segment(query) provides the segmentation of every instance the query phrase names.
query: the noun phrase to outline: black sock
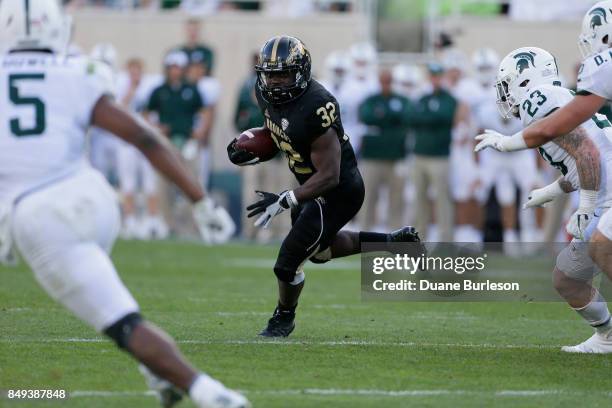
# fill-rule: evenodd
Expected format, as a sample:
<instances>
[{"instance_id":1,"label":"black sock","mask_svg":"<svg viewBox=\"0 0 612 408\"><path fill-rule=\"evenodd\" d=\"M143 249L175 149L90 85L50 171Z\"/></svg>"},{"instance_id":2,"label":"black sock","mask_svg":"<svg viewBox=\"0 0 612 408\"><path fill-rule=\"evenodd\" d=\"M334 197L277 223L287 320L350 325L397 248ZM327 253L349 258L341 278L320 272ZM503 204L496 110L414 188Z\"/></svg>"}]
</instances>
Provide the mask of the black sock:
<instances>
[{"instance_id":1,"label":"black sock","mask_svg":"<svg viewBox=\"0 0 612 408\"><path fill-rule=\"evenodd\" d=\"M389 240L389 234L385 233L367 232L362 232L359 232L359 241L361 245L361 243L384 242L388 242Z\"/></svg>"},{"instance_id":2,"label":"black sock","mask_svg":"<svg viewBox=\"0 0 612 408\"><path fill-rule=\"evenodd\" d=\"M293 305L295 306L288 307L283 305L279 302L277 306L278 311L281 313L295 313L296 307L297 309L297 304Z\"/></svg>"}]
</instances>

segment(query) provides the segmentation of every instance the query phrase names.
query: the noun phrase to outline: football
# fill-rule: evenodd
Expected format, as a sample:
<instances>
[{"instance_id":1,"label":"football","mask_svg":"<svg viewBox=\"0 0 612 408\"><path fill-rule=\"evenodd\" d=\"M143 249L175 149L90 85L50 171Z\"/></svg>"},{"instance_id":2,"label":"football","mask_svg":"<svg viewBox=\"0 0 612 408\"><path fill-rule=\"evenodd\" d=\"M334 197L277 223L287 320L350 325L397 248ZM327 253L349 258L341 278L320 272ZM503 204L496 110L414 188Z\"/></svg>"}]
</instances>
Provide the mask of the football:
<instances>
[{"instance_id":1,"label":"football","mask_svg":"<svg viewBox=\"0 0 612 408\"><path fill-rule=\"evenodd\" d=\"M258 157L262 161L270 160L277 154L279 150L271 136L269 129L262 127L258 128L252 128L241 133L237 140L236 146L240 149L242 149L252 153Z\"/></svg>"}]
</instances>

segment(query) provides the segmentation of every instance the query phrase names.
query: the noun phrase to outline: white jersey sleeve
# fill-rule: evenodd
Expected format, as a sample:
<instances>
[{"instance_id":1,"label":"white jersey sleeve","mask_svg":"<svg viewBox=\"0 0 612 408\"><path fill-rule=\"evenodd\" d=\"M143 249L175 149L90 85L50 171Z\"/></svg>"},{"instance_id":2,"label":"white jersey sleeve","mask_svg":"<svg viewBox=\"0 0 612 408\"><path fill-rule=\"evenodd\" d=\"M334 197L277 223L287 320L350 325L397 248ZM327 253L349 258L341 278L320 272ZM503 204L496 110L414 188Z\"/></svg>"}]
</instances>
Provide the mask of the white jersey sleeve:
<instances>
[{"instance_id":1,"label":"white jersey sleeve","mask_svg":"<svg viewBox=\"0 0 612 408\"><path fill-rule=\"evenodd\" d=\"M81 124L85 127L90 126L91 117L94 107L103 95L108 95L115 96L115 80L114 75L110 67L103 63L98 61L88 59L84 59L82 63L83 64L81 76L79 79L80 88L78 98L76 105L78 109L78 114Z\"/></svg>"},{"instance_id":2,"label":"white jersey sleeve","mask_svg":"<svg viewBox=\"0 0 612 408\"><path fill-rule=\"evenodd\" d=\"M606 50L601 53L586 59L581 66L578 76L577 85L577 90L578 94L594 94L607 99L612 99L612 50Z\"/></svg>"},{"instance_id":3,"label":"white jersey sleeve","mask_svg":"<svg viewBox=\"0 0 612 408\"><path fill-rule=\"evenodd\" d=\"M573 98L571 91L560 86L548 85L542 85L528 90L520 102L519 108L520 116L523 126L526 127L535 121L543 118L549 115L557 109L570 102Z\"/></svg>"}]
</instances>

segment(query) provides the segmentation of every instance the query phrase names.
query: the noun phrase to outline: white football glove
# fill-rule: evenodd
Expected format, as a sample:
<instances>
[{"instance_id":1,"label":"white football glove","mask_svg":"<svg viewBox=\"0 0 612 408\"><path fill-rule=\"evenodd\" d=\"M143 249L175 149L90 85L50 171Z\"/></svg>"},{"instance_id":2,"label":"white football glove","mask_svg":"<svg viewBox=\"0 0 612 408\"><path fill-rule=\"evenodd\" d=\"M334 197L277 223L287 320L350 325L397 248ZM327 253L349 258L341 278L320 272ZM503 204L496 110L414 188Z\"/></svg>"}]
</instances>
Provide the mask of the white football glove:
<instances>
[{"instance_id":1,"label":"white football glove","mask_svg":"<svg viewBox=\"0 0 612 408\"><path fill-rule=\"evenodd\" d=\"M567 233L580 240L584 240L584 233L592 219L593 219L597 196L597 191L589 190L580 190L580 202L579 207L572 215L566 226Z\"/></svg>"},{"instance_id":2,"label":"white football glove","mask_svg":"<svg viewBox=\"0 0 612 408\"><path fill-rule=\"evenodd\" d=\"M188 161L192 161L196 159L198 156L199 150L200 150L198 141L192 138L186 141L181 151L183 158Z\"/></svg>"},{"instance_id":3,"label":"white football glove","mask_svg":"<svg viewBox=\"0 0 612 408\"><path fill-rule=\"evenodd\" d=\"M298 204L293 191L284 191L278 194L260 191L256 191L257 195L263 199L247 207L247 210L251 212L247 215L250 218L259 214L263 214L255 221L254 226L259 227L267 228L273 218L285 210L296 207Z\"/></svg>"},{"instance_id":4,"label":"white football glove","mask_svg":"<svg viewBox=\"0 0 612 408\"><path fill-rule=\"evenodd\" d=\"M487 128L484 133L476 136L475 139L480 142L475 146L474 151L477 152L489 147L501 152L507 152L525 149L527 148L521 132L511 136L505 136L496 131Z\"/></svg>"},{"instance_id":5,"label":"white football glove","mask_svg":"<svg viewBox=\"0 0 612 408\"><path fill-rule=\"evenodd\" d=\"M558 181L554 181L554 182L544 187L537 189L531 191L528 196L528 201L524 203L522 208L525 209L536 207L546 207L546 205L552 201L557 197L565 193L561 188Z\"/></svg>"},{"instance_id":6,"label":"white football glove","mask_svg":"<svg viewBox=\"0 0 612 408\"><path fill-rule=\"evenodd\" d=\"M233 234L236 228L235 224L225 209L220 206L216 206L213 199L206 197L193 205L193 215L197 226L203 241L210 244L226 242Z\"/></svg>"}]
</instances>

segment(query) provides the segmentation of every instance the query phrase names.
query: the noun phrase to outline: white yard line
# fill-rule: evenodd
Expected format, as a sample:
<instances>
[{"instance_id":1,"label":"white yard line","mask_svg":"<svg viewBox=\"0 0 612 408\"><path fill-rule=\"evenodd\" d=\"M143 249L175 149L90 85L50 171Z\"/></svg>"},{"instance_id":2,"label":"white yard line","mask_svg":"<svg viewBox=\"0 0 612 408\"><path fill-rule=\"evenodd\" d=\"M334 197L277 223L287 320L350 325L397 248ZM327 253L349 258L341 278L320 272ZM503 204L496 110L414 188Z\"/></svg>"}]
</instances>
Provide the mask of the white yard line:
<instances>
[{"instance_id":1,"label":"white yard line","mask_svg":"<svg viewBox=\"0 0 612 408\"><path fill-rule=\"evenodd\" d=\"M175 341L179 344L222 345L260 345L283 346L329 346L333 347L354 346L389 347L434 347L489 349L558 349L562 345L515 344L470 343L441 343L419 342L384 342L360 340L319 341L303 340L288 341L280 340L212 340L190 339L183 339ZM109 341L103 338L59 338L41 339L6 338L0 339L0 343L17 343L21 342L36 343L104 343Z\"/></svg>"},{"instance_id":2,"label":"white yard line","mask_svg":"<svg viewBox=\"0 0 612 408\"><path fill-rule=\"evenodd\" d=\"M253 391L244 390L240 391L248 395L270 395L274 396L291 395L345 396L382 397L420 397L450 395L468 395L483 396L506 397L527 397L557 395L597 395L607 397L612 396L612 392L604 391L597 392L589 391L558 390L554 389L528 390L503 390L499 391L487 390L458 390L454 389L412 390L392 390L370 389L332 389L307 388L307 389L251 390ZM101 398L128 397L151 397L156 395L153 391L88 391L79 390L70 392L70 397Z\"/></svg>"},{"instance_id":3,"label":"white yard line","mask_svg":"<svg viewBox=\"0 0 612 408\"><path fill-rule=\"evenodd\" d=\"M237 258L235 259L229 259L224 261L222 265L225 266L255 269L272 269L277 261L273 258ZM361 261L334 260L323 264L318 264L308 263L306 267L305 266L306 271L310 269L348 270L352 270L361 271Z\"/></svg>"}]
</instances>

